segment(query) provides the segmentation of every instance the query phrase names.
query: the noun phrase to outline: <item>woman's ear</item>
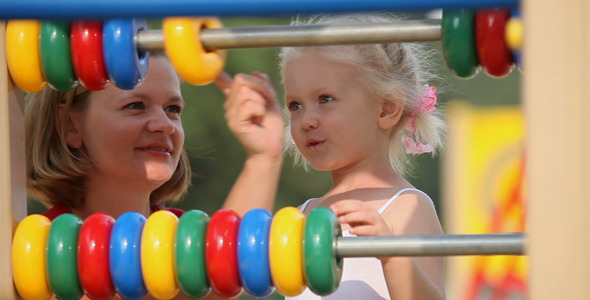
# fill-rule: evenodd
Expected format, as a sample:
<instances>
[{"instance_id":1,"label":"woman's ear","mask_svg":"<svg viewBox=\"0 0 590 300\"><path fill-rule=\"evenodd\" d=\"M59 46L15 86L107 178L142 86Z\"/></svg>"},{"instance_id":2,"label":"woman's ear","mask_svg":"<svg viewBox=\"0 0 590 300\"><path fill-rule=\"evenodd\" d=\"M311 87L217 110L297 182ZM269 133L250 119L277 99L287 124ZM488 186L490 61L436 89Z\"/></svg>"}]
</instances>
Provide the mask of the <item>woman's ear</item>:
<instances>
[{"instance_id":1,"label":"woman's ear","mask_svg":"<svg viewBox=\"0 0 590 300\"><path fill-rule=\"evenodd\" d=\"M378 124L379 122L379 127L383 129L387 129L391 128L397 124L401 118L403 114L405 101L391 98L385 98L382 104Z\"/></svg>"},{"instance_id":2,"label":"woman's ear","mask_svg":"<svg viewBox=\"0 0 590 300\"><path fill-rule=\"evenodd\" d=\"M58 105L57 116L57 126L58 130L64 134L66 142L70 147L78 149L82 147L83 143L81 127L81 121L79 113L70 109L67 113L67 117L63 115L66 114L66 108L65 104L61 103ZM65 127L62 132L62 122L65 122Z\"/></svg>"}]
</instances>

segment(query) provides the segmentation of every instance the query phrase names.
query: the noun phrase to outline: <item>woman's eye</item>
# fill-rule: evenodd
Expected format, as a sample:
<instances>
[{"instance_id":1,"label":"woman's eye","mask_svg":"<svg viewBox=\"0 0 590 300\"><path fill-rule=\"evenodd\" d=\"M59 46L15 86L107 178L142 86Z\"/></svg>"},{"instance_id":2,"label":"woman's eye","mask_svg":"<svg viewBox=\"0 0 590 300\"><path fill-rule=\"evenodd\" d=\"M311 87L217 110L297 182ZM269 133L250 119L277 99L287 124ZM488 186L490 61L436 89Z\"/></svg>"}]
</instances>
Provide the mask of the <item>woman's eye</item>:
<instances>
[{"instance_id":1,"label":"woman's eye","mask_svg":"<svg viewBox=\"0 0 590 300\"><path fill-rule=\"evenodd\" d=\"M131 103L125 106L125 108L136 109L141 109L145 108L145 105L141 102L134 102L132 103Z\"/></svg>"},{"instance_id":2,"label":"woman's eye","mask_svg":"<svg viewBox=\"0 0 590 300\"><path fill-rule=\"evenodd\" d=\"M326 103L331 101L335 99L331 96L327 95L321 95L319 98L319 102L322 103Z\"/></svg>"},{"instance_id":3,"label":"woman's eye","mask_svg":"<svg viewBox=\"0 0 590 300\"><path fill-rule=\"evenodd\" d=\"M301 104L296 102L291 102L293 103L289 103L288 107L290 111L294 111L298 110L302 108L302 105Z\"/></svg>"},{"instance_id":4,"label":"woman's eye","mask_svg":"<svg viewBox=\"0 0 590 300\"><path fill-rule=\"evenodd\" d=\"M182 111L183 108L181 106L177 105L171 105L166 108L166 111L174 113L180 115Z\"/></svg>"}]
</instances>

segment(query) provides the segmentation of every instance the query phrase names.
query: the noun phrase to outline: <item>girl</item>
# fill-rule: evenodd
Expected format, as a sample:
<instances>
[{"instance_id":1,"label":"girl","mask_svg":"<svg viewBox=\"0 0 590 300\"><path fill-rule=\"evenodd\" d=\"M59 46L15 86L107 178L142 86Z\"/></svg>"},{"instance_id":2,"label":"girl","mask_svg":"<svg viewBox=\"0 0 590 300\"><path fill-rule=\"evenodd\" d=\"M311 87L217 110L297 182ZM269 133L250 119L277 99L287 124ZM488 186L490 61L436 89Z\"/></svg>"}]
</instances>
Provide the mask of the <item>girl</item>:
<instances>
[{"instance_id":1,"label":"girl","mask_svg":"<svg viewBox=\"0 0 590 300\"><path fill-rule=\"evenodd\" d=\"M319 206L329 207L333 210L342 226L343 236L372 235L401 235L442 234L442 229L432 202L428 195L412 186L403 176L408 166L408 155L436 151L441 145L441 135L444 125L434 107L437 99L434 88L424 84L432 77L424 70L424 54L416 44L373 44L290 48L281 49L279 56L285 92L285 105L289 115L290 142L287 147L295 156L296 162L305 164L304 159L316 170L331 172L333 185L323 196L308 200L299 208L306 213ZM377 258L345 258L340 287L332 294L321 299L444 299L443 258L433 257L381 257ZM392 21L382 16L351 15L335 17L316 17L309 20L308 24L337 23L347 24ZM304 293L292 299L320 299L307 288Z\"/></svg>"},{"instance_id":2,"label":"girl","mask_svg":"<svg viewBox=\"0 0 590 300\"><path fill-rule=\"evenodd\" d=\"M431 200L427 195L416 189L403 176L407 161L407 153L414 154L436 150L441 144L440 132L444 125L434 111L436 100L435 89L424 84L426 77L420 59L424 59L417 46L408 44L375 44L361 45L295 48L284 48L280 54L280 63L285 89L285 104L290 114L290 131L293 143L300 154L317 170L331 171L333 187L320 198L310 199L300 209L305 212L319 206L330 207L338 217L345 236L364 235L389 235L440 234L442 230ZM377 259L371 258L345 259L341 287L331 297L335 299L349 298L398 299L444 299L443 258L382 257ZM332 18L317 18L309 23L340 23L346 24L388 21L378 16L345 16ZM311 294L306 290L300 299L310 299Z\"/></svg>"}]
</instances>

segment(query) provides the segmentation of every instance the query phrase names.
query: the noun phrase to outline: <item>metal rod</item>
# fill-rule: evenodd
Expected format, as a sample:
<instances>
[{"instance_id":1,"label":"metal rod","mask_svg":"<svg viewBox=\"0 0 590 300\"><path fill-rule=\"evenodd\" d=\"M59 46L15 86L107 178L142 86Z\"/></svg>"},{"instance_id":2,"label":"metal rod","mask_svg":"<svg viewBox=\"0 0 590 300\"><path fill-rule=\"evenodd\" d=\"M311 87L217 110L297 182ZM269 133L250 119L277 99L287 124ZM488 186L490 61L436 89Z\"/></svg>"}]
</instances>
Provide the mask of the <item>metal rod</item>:
<instances>
[{"instance_id":1,"label":"metal rod","mask_svg":"<svg viewBox=\"0 0 590 300\"><path fill-rule=\"evenodd\" d=\"M520 233L504 234L454 235L447 234L443 235L386 236L374 236L340 237L335 240L335 255L338 257L375 257L398 256L452 256L475 255L525 255L524 247L525 239L524 234Z\"/></svg>"},{"instance_id":2,"label":"metal rod","mask_svg":"<svg viewBox=\"0 0 590 300\"><path fill-rule=\"evenodd\" d=\"M352 0L208 0L110 0L90 1L68 0L0 0L0 19L94 19L117 18L181 16L259 16L353 12L388 11L422 11L434 9L465 8L483 8L498 7L517 8L520 0L373 0L366 1Z\"/></svg>"},{"instance_id":3,"label":"metal rod","mask_svg":"<svg viewBox=\"0 0 590 300\"><path fill-rule=\"evenodd\" d=\"M200 39L206 50L244 48L283 47L294 46L306 46L371 43L434 41L441 40L441 20L413 20L411 21L401 21L389 23L373 23L353 25L303 25L291 26L287 25L267 26L233 27L202 29ZM161 30L145 30L137 33L137 44L140 51L159 51L163 49L163 34Z\"/></svg>"}]
</instances>

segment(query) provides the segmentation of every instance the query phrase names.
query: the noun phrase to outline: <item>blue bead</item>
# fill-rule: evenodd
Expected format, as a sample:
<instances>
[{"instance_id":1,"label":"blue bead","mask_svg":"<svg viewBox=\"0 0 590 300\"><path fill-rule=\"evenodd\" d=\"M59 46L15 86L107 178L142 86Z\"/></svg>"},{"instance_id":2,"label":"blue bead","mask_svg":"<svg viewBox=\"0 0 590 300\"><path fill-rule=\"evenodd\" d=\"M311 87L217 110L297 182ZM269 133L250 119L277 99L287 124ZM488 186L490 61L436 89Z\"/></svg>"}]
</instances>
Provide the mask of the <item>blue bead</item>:
<instances>
[{"instance_id":1,"label":"blue bead","mask_svg":"<svg viewBox=\"0 0 590 300\"><path fill-rule=\"evenodd\" d=\"M141 83L147 72L149 57L149 52L138 52L136 41L136 35L139 30L147 30L147 22L143 19L112 19L104 21L103 30L103 52L106 69L110 79L116 86L122 89L132 89Z\"/></svg>"},{"instance_id":2,"label":"blue bead","mask_svg":"<svg viewBox=\"0 0 590 300\"><path fill-rule=\"evenodd\" d=\"M109 264L112 281L117 293L126 299L141 299L148 293L143 280L141 265L141 241L142 231L146 221L145 217L139 213L135 212L127 212L120 216L114 224L111 232L109 254Z\"/></svg>"},{"instance_id":3,"label":"blue bead","mask_svg":"<svg viewBox=\"0 0 590 300\"><path fill-rule=\"evenodd\" d=\"M238 268L244 289L250 294L256 297L263 297L267 296L274 291L270 270L269 261L269 237L272 215L267 210L261 209L254 209L245 214L241 221L238 233L238 244L237 248Z\"/></svg>"}]
</instances>

